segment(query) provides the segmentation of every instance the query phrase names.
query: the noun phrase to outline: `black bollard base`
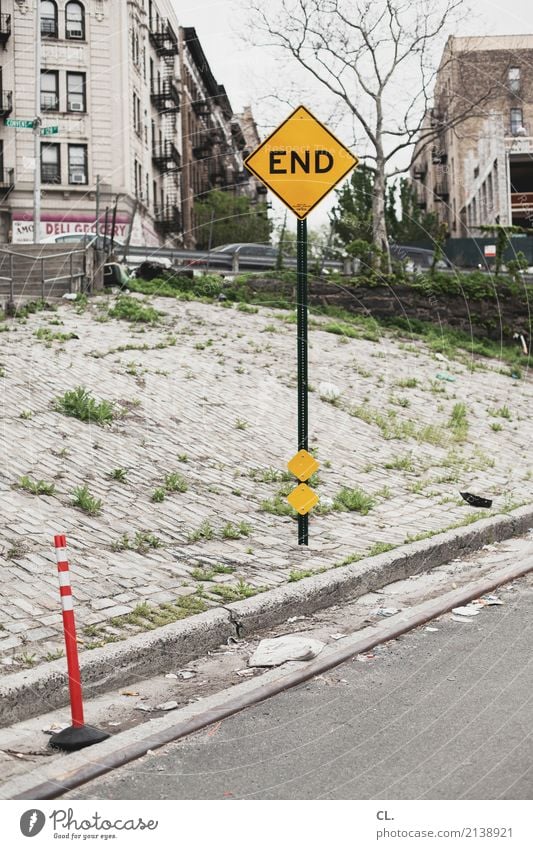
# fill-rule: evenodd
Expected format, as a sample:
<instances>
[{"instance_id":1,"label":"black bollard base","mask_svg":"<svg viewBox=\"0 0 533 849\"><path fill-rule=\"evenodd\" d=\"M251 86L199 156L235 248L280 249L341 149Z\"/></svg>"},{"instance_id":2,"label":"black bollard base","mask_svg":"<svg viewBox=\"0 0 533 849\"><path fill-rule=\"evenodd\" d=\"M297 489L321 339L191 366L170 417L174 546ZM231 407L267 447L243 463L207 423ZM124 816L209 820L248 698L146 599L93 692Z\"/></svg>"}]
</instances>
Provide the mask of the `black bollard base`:
<instances>
[{"instance_id":1,"label":"black bollard base","mask_svg":"<svg viewBox=\"0 0 533 849\"><path fill-rule=\"evenodd\" d=\"M87 725L79 727L72 726L52 735L49 743L50 747L66 751L76 751L85 747L101 742L110 737L109 733Z\"/></svg>"}]
</instances>

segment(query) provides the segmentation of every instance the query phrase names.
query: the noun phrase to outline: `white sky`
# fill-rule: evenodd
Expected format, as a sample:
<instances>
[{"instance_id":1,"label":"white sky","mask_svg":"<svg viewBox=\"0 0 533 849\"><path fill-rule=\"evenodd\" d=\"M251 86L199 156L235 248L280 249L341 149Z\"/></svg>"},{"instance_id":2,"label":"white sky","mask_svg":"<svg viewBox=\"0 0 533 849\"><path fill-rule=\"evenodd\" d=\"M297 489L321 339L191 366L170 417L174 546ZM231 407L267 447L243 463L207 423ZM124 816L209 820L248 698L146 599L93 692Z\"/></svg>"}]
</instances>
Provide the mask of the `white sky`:
<instances>
[{"instance_id":1,"label":"white sky","mask_svg":"<svg viewBox=\"0 0 533 849\"><path fill-rule=\"evenodd\" d=\"M299 73L286 62L282 68L267 48L251 47L238 34L244 30L246 0L173 0L179 22L184 26L194 26L217 81L225 86L234 110L238 112L246 105L251 105L261 132L266 134L285 118L296 104L272 101L273 94L283 97L284 81ZM494 0L478 0L473 5L474 11L453 35L522 34L533 32L532 0L507 0L501 3ZM310 226L315 228L327 222L327 214L331 204L326 199L310 217ZM305 91L306 79L300 76L302 87L301 102L312 107L310 90ZM274 210L278 219L283 208L276 200ZM272 0L265 0L266 8L273 6ZM325 119L324 114L316 116Z\"/></svg>"}]
</instances>

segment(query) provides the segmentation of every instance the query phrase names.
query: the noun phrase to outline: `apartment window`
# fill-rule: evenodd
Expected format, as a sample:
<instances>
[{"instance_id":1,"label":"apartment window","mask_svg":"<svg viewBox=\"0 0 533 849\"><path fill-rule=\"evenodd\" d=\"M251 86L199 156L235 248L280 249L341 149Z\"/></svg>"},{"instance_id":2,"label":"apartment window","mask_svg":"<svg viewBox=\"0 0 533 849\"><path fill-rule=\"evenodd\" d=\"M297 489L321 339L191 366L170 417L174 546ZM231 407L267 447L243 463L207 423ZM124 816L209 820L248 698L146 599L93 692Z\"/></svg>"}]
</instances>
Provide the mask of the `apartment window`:
<instances>
[{"instance_id":1,"label":"apartment window","mask_svg":"<svg viewBox=\"0 0 533 849\"><path fill-rule=\"evenodd\" d=\"M85 12L83 4L79 2L68 2L65 8L65 36L67 39L80 40L85 40Z\"/></svg>"},{"instance_id":2,"label":"apartment window","mask_svg":"<svg viewBox=\"0 0 533 849\"><path fill-rule=\"evenodd\" d=\"M516 67L510 67L508 71L508 87L511 93L518 93L520 90L520 68Z\"/></svg>"},{"instance_id":3,"label":"apartment window","mask_svg":"<svg viewBox=\"0 0 533 849\"><path fill-rule=\"evenodd\" d=\"M41 182L47 184L59 184L61 180L60 144L41 144Z\"/></svg>"},{"instance_id":4,"label":"apartment window","mask_svg":"<svg viewBox=\"0 0 533 849\"><path fill-rule=\"evenodd\" d=\"M68 179L70 184L86 185L88 181L87 156L87 145L68 145Z\"/></svg>"},{"instance_id":5,"label":"apartment window","mask_svg":"<svg viewBox=\"0 0 533 849\"><path fill-rule=\"evenodd\" d=\"M58 15L57 4L51 0L42 0L40 11L40 22L41 36L49 38L58 38Z\"/></svg>"},{"instance_id":6,"label":"apartment window","mask_svg":"<svg viewBox=\"0 0 533 849\"><path fill-rule=\"evenodd\" d=\"M59 111L59 75L58 71L50 71L41 71L41 88L40 99L42 111Z\"/></svg>"},{"instance_id":7,"label":"apartment window","mask_svg":"<svg viewBox=\"0 0 533 849\"><path fill-rule=\"evenodd\" d=\"M137 94L133 93L133 124L136 134L140 137L142 137L141 108L141 103L140 99Z\"/></svg>"},{"instance_id":8,"label":"apartment window","mask_svg":"<svg viewBox=\"0 0 533 849\"><path fill-rule=\"evenodd\" d=\"M510 110L510 119L511 125L510 127L512 135L518 135L522 134L523 130L523 113L521 108L514 108Z\"/></svg>"},{"instance_id":9,"label":"apartment window","mask_svg":"<svg viewBox=\"0 0 533 849\"><path fill-rule=\"evenodd\" d=\"M134 25L132 29L132 57L134 65L139 69L140 63L140 45L138 32Z\"/></svg>"},{"instance_id":10,"label":"apartment window","mask_svg":"<svg viewBox=\"0 0 533 849\"><path fill-rule=\"evenodd\" d=\"M86 112L86 75L83 73L67 72L67 112Z\"/></svg>"}]
</instances>

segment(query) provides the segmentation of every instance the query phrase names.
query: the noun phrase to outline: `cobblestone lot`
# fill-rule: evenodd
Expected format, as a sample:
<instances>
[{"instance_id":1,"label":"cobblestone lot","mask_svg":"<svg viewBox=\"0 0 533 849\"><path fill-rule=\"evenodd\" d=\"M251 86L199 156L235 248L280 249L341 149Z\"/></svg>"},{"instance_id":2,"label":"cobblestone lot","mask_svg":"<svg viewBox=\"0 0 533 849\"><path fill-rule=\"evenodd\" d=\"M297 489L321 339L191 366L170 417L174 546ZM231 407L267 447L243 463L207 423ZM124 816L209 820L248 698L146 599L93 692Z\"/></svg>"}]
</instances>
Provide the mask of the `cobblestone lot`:
<instances>
[{"instance_id":1,"label":"cobblestone lot","mask_svg":"<svg viewBox=\"0 0 533 849\"><path fill-rule=\"evenodd\" d=\"M323 513L311 516L309 550L296 546L296 521L289 515L277 515L291 486L283 469L296 450L295 331L291 313L266 307L255 310L154 297L149 303L165 314L156 326L105 318L111 299L102 295L83 310L71 303L4 323L9 332L0 333L2 405L0 496L3 521L0 531L1 572L0 653L4 672L54 657L63 649L52 535L67 533L80 641L86 648L302 577L306 573L339 566L345 559L471 520L478 515L457 496L460 489L493 496L495 513L530 501L532 459L530 421L532 383L525 370L520 381L512 378L504 363L476 359L474 371L467 356L446 363L421 343L386 333L377 342L320 330L333 322L317 319L310 333L310 443L321 463L318 486ZM88 424L53 410L53 399L80 385L97 398L115 402L123 414L109 425ZM102 503L99 515L89 515L72 505L74 488L84 485ZM359 488L371 498L367 511L339 509L350 501L343 489ZM22 476L54 485L53 495L35 495L19 486ZM170 491L165 477L175 472L186 478L187 492ZM336 383L342 394L332 402L320 397L322 383ZM38 339L38 329L77 336L68 340Z\"/></svg>"}]
</instances>

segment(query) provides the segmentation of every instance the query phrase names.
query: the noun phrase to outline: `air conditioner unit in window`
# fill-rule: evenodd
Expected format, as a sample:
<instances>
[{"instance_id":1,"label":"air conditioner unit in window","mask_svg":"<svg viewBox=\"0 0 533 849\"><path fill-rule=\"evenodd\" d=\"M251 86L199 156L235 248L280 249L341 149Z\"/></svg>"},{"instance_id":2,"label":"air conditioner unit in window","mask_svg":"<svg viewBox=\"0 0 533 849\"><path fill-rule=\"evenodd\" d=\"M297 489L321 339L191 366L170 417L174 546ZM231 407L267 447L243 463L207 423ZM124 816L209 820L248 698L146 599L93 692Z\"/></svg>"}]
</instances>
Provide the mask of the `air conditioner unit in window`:
<instances>
[{"instance_id":1,"label":"air conditioner unit in window","mask_svg":"<svg viewBox=\"0 0 533 849\"><path fill-rule=\"evenodd\" d=\"M85 175L81 173L74 173L71 175L70 182L73 184L85 184L86 180Z\"/></svg>"},{"instance_id":2,"label":"air conditioner unit in window","mask_svg":"<svg viewBox=\"0 0 533 849\"><path fill-rule=\"evenodd\" d=\"M73 28L67 27L67 37L70 38L75 39L73 38L82 39L83 37L83 32L81 29L77 28Z\"/></svg>"},{"instance_id":3,"label":"air conditioner unit in window","mask_svg":"<svg viewBox=\"0 0 533 849\"><path fill-rule=\"evenodd\" d=\"M83 104L82 102L78 101L71 101L69 104L69 111L80 111L80 112L84 111Z\"/></svg>"}]
</instances>

